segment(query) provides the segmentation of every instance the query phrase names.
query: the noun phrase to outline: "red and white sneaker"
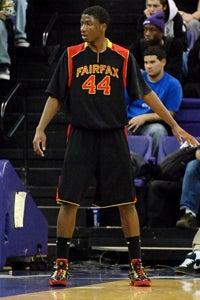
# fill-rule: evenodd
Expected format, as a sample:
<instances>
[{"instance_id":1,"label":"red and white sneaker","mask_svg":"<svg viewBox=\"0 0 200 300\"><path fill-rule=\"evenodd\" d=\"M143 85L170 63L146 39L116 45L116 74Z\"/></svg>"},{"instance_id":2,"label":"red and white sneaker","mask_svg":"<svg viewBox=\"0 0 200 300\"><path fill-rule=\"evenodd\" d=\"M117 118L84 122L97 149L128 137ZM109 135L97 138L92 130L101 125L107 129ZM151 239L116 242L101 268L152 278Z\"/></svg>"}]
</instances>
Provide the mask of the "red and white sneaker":
<instances>
[{"instance_id":1,"label":"red and white sneaker","mask_svg":"<svg viewBox=\"0 0 200 300\"><path fill-rule=\"evenodd\" d=\"M67 281L69 278L69 274L68 270L69 266L68 261L67 259L59 258L55 260L56 261L53 272L49 281L49 285L52 286L65 286L67 285Z\"/></svg>"},{"instance_id":2,"label":"red and white sneaker","mask_svg":"<svg viewBox=\"0 0 200 300\"><path fill-rule=\"evenodd\" d=\"M145 286L149 287L150 285L151 287L151 281L147 276L144 270L144 268L142 264L141 259L132 259L130 265L129 277L131 281L131 284L136 287Z\"/></svg>"}]
</instances>

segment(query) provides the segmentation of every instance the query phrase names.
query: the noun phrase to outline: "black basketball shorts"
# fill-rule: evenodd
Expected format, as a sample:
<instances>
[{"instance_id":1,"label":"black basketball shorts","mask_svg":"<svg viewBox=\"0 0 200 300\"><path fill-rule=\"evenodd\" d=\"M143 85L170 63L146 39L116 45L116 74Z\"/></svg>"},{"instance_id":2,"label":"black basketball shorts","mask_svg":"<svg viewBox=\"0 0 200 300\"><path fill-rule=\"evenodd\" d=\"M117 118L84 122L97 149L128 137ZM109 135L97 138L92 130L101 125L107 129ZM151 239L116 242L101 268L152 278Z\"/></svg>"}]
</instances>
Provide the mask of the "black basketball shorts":
<instances>
[{"instance_id":1,"label":"black basketball shorts","mask_svg":"<svg viewBox=\"0 0 200 300\"><path fill-rule=\"evenodd\" d=\"M98 130L91 130L76 128L72 127L67 144L63 166L59 182L57 200L59 203L66 202L80 206L84 198L84 196L92 179L95 178L96 186L96 194L91 204L101 207L108 207L121 205L135 202L135 189L129 150L126 135L124 129Z\"/></svg>"}]
</instances>

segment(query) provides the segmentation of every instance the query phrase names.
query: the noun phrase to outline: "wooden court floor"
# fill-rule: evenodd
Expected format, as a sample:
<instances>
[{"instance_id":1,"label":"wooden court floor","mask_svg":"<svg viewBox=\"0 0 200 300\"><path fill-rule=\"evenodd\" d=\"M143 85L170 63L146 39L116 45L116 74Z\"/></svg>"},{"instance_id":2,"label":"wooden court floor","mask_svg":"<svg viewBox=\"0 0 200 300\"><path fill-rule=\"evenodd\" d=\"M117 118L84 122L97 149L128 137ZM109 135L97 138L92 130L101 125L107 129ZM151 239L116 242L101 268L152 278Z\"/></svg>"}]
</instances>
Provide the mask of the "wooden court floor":
<instances>
[{"instance_id":1,"label":"wooden court floor","mask_svg":"<svg viewBox=\"0 0 200 300\"><path fill-rule=\"evenodd\" d=\"M117 299L122 300L200 300L200 275L190 275L176 276L172 270L163 269L155 270L147 269L147 272L152 281L152 287L135 287L131 286L127 275L127 270L116 268L108 268L96 270L89 268L79 269L75 269L71 271L71 277L68 283L67 287L56 287L52 288L48 286L49 272L28 272L16 274L15 273L11 274L6 272L0 273L0 299L11 300L21 300L25 299L30 300L111 300Z\"/></svg>"}]
</instances>

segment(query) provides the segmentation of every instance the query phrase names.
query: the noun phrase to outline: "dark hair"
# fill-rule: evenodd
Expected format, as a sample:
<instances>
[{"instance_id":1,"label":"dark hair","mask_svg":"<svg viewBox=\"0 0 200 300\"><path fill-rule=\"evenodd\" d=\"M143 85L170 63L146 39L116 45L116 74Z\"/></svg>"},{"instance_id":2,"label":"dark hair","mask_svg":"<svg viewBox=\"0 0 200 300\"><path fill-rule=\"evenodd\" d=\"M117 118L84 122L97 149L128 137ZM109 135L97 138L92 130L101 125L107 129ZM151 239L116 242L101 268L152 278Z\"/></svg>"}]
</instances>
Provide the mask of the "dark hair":
<instances>
[{"instance_id":1,"label":"dark hair","mask_svg":"<svg viewBox=\"0 0 200 300\"><path fill-rule=\"evenodd\" d=\"M168 5L168 1L166 0L160 0L161 5L164 5L162 6L167 5Z\"/></svg>"},{"instance_id":2,"label":"dark hair","mask_svg":"<svg viewBox=\"0 0 200 300\"><path fill-rule=\"evenodd\" d=\"M108 25L109 24L109 20L110 20L109 14L106 9L105 9L102 7L98 5L93 5L95 6L91 6L85 9L82 13L83 14L91 15L93 16L102 24L104 23Z\"/></svg>"},{"instance_id":3,"label":"dark hair","mask_svg":"<svg viewBox=\"0 0 200 300\"><path fill-rule=\"evenodd\" d=\"M161 5L165 6L164 5L170 6L169 5L168 0L159 0ZM147 0L146 3L147 5Z\"/></svg>"},{"instance_id":4,"label":"dark hair","mask_svg":"<svg viewBox=\"0 0 200 300\"><path fill-rule=\"evenodd\" d=\"M162 46L149 46L151 47L147 47L146 50L145 50L143 55L145 56L149 55L153 55L157 56L158 59L161 60L164 58L166 58L166 52Z\"/></svg>"}]
</instances>

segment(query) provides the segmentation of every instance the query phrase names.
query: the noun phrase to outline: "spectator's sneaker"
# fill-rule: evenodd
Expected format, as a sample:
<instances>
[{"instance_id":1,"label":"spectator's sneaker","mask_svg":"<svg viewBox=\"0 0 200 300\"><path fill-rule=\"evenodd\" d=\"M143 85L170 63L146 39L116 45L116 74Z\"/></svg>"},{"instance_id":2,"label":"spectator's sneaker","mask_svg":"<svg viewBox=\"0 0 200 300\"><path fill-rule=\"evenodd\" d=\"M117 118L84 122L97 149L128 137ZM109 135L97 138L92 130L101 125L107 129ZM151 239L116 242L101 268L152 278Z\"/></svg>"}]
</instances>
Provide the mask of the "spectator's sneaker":
<instances>
[{"instance_id":1,"label":"spectator's sneaker","mask_svg":"<svg viewBox=\"0 0 200 300\"><path fill-rule=\"evenodd\" d=\"M130 265L129 277L131 281L131 284L136 287L139 286L151 286L151 281L147 276L145 273L144 268L142 265L141 259L132 259Z\"/></svg>"},{"instance_id":2,"label":"spectator's sneaker","mask_svg":"<svg viewBox=\"0 0 200 300\"><path fill-rule=\"evenodd\" d=\"M15 40L15 46L18 47L24 47L28 48L30 45L30 43L24 38L19 38Z\"/></svg>"},{"instance_id":3,"label":"spectator's sneaker","mask_svg":"<svg viewBox=\"0 0 200 300\"><path fill-rule=\"evenodd\" d=\"M6 66L8 65L0 64L0 79L6 80L10 80L10 72L8 67Z\"/></svg>"},{"instance_id":4,"label":"spectator's sneaker","mask_svg":"<svg viewBox=\"0 0 200 300\"><path fill-rule=\"evenodd\" d=\"M194 217L192 213L187 213L182 216L184 217L181 217L181 219L177 221L176 226L178 227L192 229L196 229L197 227L197 221L195 215Z\"/></svg>"},{"instance_id":5,"label":"spectator's sneaker","mask_svg":"<svg viewBox=\"0 0 200 300\"><path fill-rule=\"evenodd\" d=\"M65 286L67 285L67 281L69 278L69 274L68 270L69 264L68 266L68 261L67 259L59 258L56 261L54 268L54 270L49 281L49 285L52 286L56 286L54 285L61 286Z\"/></svg>"},{"instance_id":6,"label":"spectator's sneaker","mask_svg":"<svg viewBox=\"0 0 200 300\"><path fill-rule=\"evenodd\" d=\"M182 264L175 268L174 270L176 273L187 274L200 273L200 260L198 259L196 259L196 255L195 252L191 252L187 254L185 259Z\"/></svg>"}]
</instances>

